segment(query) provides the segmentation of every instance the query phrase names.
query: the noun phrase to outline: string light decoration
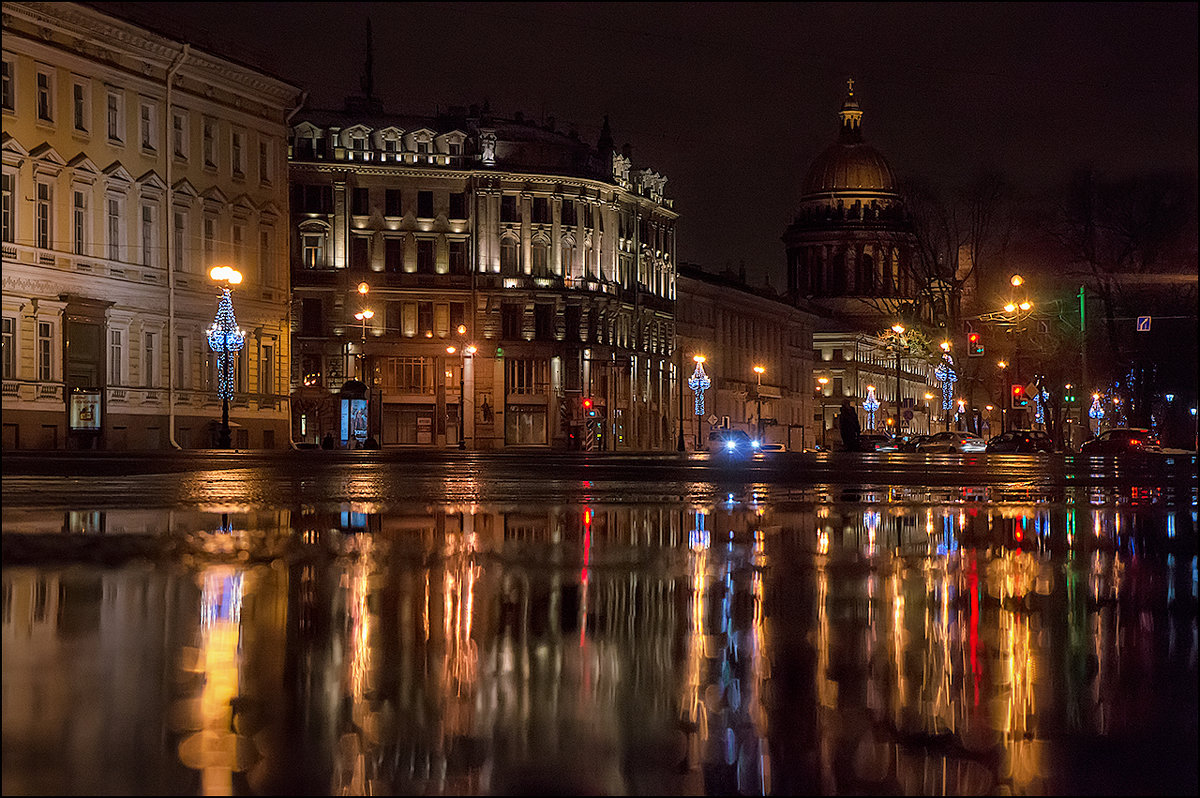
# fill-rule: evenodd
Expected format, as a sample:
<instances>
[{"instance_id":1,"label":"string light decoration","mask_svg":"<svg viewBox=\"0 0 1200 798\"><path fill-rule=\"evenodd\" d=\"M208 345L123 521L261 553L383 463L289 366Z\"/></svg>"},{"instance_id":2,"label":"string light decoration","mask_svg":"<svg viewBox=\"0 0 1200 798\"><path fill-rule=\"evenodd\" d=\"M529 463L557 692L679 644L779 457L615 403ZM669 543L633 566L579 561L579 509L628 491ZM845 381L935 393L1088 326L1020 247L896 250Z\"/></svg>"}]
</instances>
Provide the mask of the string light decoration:
<instances>
[{"instance_id":1,"label":"string light decoration","mask_svg":"<svg viewBox=\"0 0 1200 798\"><path fill-rule=\"evenodd\" d=\"M1044 388L1040 388L1036 393L1034 397L1035 407L1034 422L1040 424L1045 424L1045 413L1046 405L1050 397L1049 392Z\"/></svg>"},{"instance_id":2,"label":"string light decoration","mask_svg":"<svg viewBox=\"0 0 1200 798\"><path fill-rule=\"evenodd\" d=\"M868 428L875 429L875 412L879 409L880 403L875 395L875 387L872 385L867 386L868 393L862 404L868 415Z\"/></svg>"},{"instance_id":3,"label":"string light decoration","mask_svg":"<svg viewBox=\"0 0 1200 798\"><path fill-rule=\"evenodd\" d=\"M703 367L703 358L696 358L696 367L692 375L688 381L688 385L694 394L694 411L696 416L703 416L705 411L705 404L704 393L711 385L711 381Z\"/></svg>"},{"instance_id":4,"label":"string light decoration","mask_svg":"<svg viewBox=\"0 0 1200 798\"><path fill-rule=\"evenodd\" d=\"M958 379L951 354L948 352L944 352L942 360L935 369L934 374L941 384L942 396L942 410L950 410L953 405L953 387Z\"/></svg>"},{"instance_id":5,"label":"string light decoration","mask_svg":"<svg viewBox=\"0 0 1200 798\"><path fill-rule=\"evenodd\" d=\"M246 333L238 328L232 303L230 288L224 288L213 324L206 332L207 338L211 351L220 356L217 362L219 379L218 384L218 395L225 401L234 399L234 389L232 355L243 348Z\"/></svg>"},{"instance_id":6,"label":"string light decoration","mask_svg":"<svg viewBox=\"0 0 1200 798\"><path fill-rule=\"evenodd\" d=\"M1088 411L1089 418L1099 421L1105 417L1105 412L1100 401L1100 394L1096 392L1093 396L1093 401L1091 406Z\"/></svg>"}]
</instances>

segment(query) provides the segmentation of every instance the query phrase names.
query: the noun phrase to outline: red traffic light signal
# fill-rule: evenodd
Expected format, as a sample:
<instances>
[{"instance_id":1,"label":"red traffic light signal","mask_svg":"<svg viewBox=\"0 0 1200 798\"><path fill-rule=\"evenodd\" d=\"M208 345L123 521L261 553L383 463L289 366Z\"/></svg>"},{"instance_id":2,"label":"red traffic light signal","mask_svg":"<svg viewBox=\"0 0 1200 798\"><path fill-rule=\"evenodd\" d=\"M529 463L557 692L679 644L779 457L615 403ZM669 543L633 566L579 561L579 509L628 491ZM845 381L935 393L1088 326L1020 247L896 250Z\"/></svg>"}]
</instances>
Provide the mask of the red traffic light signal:
<instances>
[{"instance_id":1,"label":"red traffic light signal","mask_svg":"<svg viewBox=\"0 0 1200 798\"><path fill-rule=\"evenodd\" d=\"M1014 409L1028 406L1028 397L1025 395L1024 386L1017 384L1011 384L1011 405Z\"/></svg>"},{"instance_id":2,"label":"red traffic light signal","mask_svg":"<svg viewBox=\"0 0 1200 798\"><path fill-rule=\"evenodd\" d=\"M976 332L972 332L968 334L967 348L968 356L982 356L984 353L984 348L981 339L980 334Z\"/></svg>"},{"instance_id":3,"label":"red traffic light signal","mask_svg":"<svg viewBox=\"0 0 1200 798\"><path fill-rule=\"evenodd\" d=\"M594 405L593 399L589 398L584 398L582 401L582 407L586 416L590 418L596 417L596 411Z\"/></svg>"}]
</instances>

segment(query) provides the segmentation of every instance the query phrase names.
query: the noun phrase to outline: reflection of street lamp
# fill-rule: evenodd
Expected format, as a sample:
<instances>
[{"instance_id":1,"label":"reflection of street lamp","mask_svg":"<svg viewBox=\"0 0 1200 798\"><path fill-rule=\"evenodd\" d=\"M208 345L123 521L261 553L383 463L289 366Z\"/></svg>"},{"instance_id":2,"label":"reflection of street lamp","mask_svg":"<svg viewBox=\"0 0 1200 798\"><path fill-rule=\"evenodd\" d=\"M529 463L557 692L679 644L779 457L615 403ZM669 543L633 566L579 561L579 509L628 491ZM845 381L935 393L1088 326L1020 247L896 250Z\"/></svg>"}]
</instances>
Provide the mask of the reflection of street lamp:
<instances>
[{"instance_id":1,"label":"reflection of street lamp","mask_svg":"<svg viewBox=\"0 0 1200 798\"><path fill-rule=\"evenodd\" d=\"M465 449L465 359L467 355L475 355L477 347L469 343L458 350L460 355L459 430L458 449ZM459 325L457 331L460 336L466 336L466 325ZM448 345L446 352L451 355L456 352L456 347Z\"/></svg>"},{"instance_id":2,"label":"reflection of street lamp","mask_svg":"<svg viewBox=\"0 0 1200 798\"><path fill-rule=\"evenodd\" d=\"M213 325L207 331L207 338L211 351L218 355L218 393L222 400L222 419L218 446L222 448L230 448L231 438L229 423L229 402L233 397L234 391L232 354L243 349L245 333L237 327L231 296L231 287L242 282L242 274L231 267L219 266L210 270L210 278L217 282L225 282Z\"/></svg>"},{"instance_id":3,"label":"reflection of street lamp","mask_svg":"<svg viewBox=\"0 0 1200 798\"><path fill-rule=\"evenodd\" d=\"M761 378L765 370L764 366L756 365L751 369L756 373L757 382L756 391L756 416L757 438L760 444L763 438L763 427L761 415Z\"/></svg>"}]
</instances>

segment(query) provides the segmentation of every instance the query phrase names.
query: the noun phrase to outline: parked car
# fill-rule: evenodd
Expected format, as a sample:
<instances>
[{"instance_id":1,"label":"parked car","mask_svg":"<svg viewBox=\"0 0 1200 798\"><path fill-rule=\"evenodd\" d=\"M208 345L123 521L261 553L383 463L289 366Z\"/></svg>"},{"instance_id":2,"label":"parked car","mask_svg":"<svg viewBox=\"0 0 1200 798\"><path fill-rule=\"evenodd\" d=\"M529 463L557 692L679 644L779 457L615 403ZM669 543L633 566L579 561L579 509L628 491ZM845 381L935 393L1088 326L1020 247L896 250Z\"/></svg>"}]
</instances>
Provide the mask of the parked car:
<instances>
[{"instance_id":1,"label":"parked car","mask_svg":"<svg viewBox=\"0 0 1200 798\"><path fill-rule=\"evenodd\" d=\"M925 434L917 434L904 438L898 445L898 451L905 452L916 452L919 444L929 439L930 436Z\"/></svg>"},{"instance_id":2,"label":"parked car","mask_svg":"<svg viewBox=\"0 0 1200 798\"><path fill-rule=\"evenodd\" d=\"M785 445L781 443L762 443L758 448L759 452L768 453L786 452L787 450Z\"/></svg>"},{"instance_id":3,"label":"parked car","mask_svg":"<svg viewBox=\"0 0 1200 798\"><path fill-rule=\"evenodd\" d=\"M864 433L860 435L860 444L859 451L866 452L878 451L876 452L894 451L898 451L898 444L893 438L887 435L879 433Z\"/></svg>"},{"instance_id":4,"label":"parked car","mask_svg":"<svg viewBox=\"0 0 1200 798\"><path fill-rule=\"evenodd\" d=\"M749 435L744 430L728 429L718 429L710 432L708 438L708 450L713 453L728 454L749 454L754 451L753 442Z\"/></svg>"},{"instance_id":5,"label":"parked car","mask_svg":"<svg viewBox=\"0 0 1200 798\"><path fill-rule=\"evenodd\" d=\"M1103 455L1161 451L1161 444L1158 436L1147 428L1113 428L1102 433L1098 436L1083 443L1080 448L1080 453L1084 455Z\"/></svg>"},{"instance_id":6,"label":"parked car","mask_svg":"<svg viewBox=\"0 0 1200 798\"><path fill-rule=\"evenodd\" d=\"M945 453L982 452L986 450L986 441L980 436L969 432L953 431L933 433L928 439L917 444L916 451L923 453Z\"/></svg>"},{"instance_id":7,"label":"parked car","mask_svg":"<svg viewBox=\"0 0 1200 798\"><path fill-rule=\"evenodd\" d=\"M994 437L987 442L986 451L990 453L1029 453L1054 452L1054 444L1052 439L1044 430L1018 429L1004 432Z\"/></svg>"}]
</instances>

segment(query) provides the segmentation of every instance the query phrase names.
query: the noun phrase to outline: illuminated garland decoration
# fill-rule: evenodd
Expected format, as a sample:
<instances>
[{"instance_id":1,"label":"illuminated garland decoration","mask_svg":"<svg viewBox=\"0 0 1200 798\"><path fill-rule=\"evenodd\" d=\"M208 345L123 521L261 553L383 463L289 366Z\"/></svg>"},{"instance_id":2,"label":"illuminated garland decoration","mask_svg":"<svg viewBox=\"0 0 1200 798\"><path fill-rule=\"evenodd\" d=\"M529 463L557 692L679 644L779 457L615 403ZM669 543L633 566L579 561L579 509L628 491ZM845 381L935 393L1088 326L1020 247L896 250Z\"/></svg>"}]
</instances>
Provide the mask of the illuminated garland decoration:
<instances>
[{"instance_id":1,"label":"illuminated garland decoration","mask_svg":"<svg viewBox=\"0 0 1200 798\"><path fill-rule=\"evenodd\" d=\"M213 325L206 331L207 338L211 351L221 356L217 359L218 377L218 397L231 401L234 397L233 366L231 355L242 349L246 333L238 328L233 308L230 288L224 288Z\"/></svg>"},{"instance_id":2,"label":"illuminated garland decoration","mask_svg":"<svg viewBox=\"0 0 1200 798\"><path fill-rule=\"evenodd\" d=\"M863 408L868 412L868 426L871 430L875 428L875 411L879 408L880 404L875 395L875 390L874 386L868 386L868 394L862 404Z\"/></svg>"},{"instance_id":3,"label":"illuminated garland decoration","mask_svg":"<svg viewBox=\"0 0 1200 798\"><path fill-rule=\"evenodd\" d=\"M1045 410L1046 402L1050 399L1050 394L1043 388L1034 396L1035 406L1035 423L1041 424L1045 424Z\"/></svg>"},{"instance_id":4,"label":"illuminated garland decoration","mask_svg":"<svg viewBox=\"0 0 1200 798\"><path fill-rule=\"evenodd\" d=\"M942 410L949 410L953 404L953 386L958 378L953 365L952 357L948 352L943 354L943 361L935 369L934 375L941 382L942 397Z\"/></svg>"},{"instance_id":5,"label":"illuminated garland decoration","mask_svg":"<svg viewBox=\"0 0 1200 798\"><path fill-rule=\"evenodd\" d=\"M688 386L694 393L695 411L695 415L701 416L705 413L704 398L704 391L708 389L711 385L711 380L705 372L702 363L697 361L695 370L688 381Z\"/></svg>"},{"instance_id":6,"label":"illuminated garland decoration","mask_svg":"<svg viewBox=\"0 0 1200 798\"><path fill-rule=\"evenodd\" d=\"M1088 412L1088 416L1093 419L1099 420L1105 418L1105 413L1103 408L1101 405L1099 396L1095 395L1093 398L1093 402Z\"/></svg>"}]
</instances>

